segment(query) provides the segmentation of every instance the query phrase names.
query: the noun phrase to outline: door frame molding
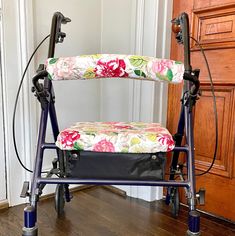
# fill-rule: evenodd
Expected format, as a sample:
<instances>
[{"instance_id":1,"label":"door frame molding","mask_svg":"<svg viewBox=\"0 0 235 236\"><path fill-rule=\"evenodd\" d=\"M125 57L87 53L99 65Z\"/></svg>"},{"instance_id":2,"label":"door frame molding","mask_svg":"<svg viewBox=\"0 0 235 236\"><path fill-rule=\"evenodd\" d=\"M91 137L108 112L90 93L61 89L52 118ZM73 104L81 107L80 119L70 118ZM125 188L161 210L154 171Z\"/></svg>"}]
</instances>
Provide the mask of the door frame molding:
<instances>
[{"instance_id":1,"label":"door frame molding","mask_svg":"<svg viewBox=\"0 0 235 236\"><path fill-rule=\"evenodd\" d=\"M132 53L138 55L144 55L162 58L170 58L171 33L171 27L167 28L167 25L170 21L172 16L173 2L172 0L167 1L157 0L137 0L135 8L135 21L132 28L135 30L134 42L130 42L133 44ZM157 122L166 125L167 109L167 94L168 88L166 84L134 80L129 82L129 101L130 101L129 105L130 109L129 116L130 121ZM128 196L139 198L149 201L162 199L163 195L163 187L146 187L130 186L127 192Z\"/></svg>"},{"instance_id":2,"label":"door frame molding","mask_svg":"<svg viewBox=\"0 0 235 236\"><path fill-rule=\"evenodd\" d=\"M1 60L0 58L1 63L0 70L0 154L1 162L0 181L1 185L0 196L0 209L2 201L5 205L5 202L7 198L7 192L6 173L6 157L5 153L6 153L5 131L5 127L4 114L5 112L3 92L3 70L2 72L3 52L4 48L3 41L3 36L2 17L2 1L0 1L0 16L1 20L0 31L0 40L1 56L0 54Z\"/></svg>"},{"instance_id":3,"label":"door frame molding","mask_svg":"<svg viewBox=\"0 0 235 236\"><path fill-rule=\"evenodd\" d=\"M30 174L23 170L17 160L13 146L12 133L12 122L13 108L17 91L21 78L21 76L29 58L29 52L32 52L33 44L33 28L29 25L33 22L32 12L32 5L29 1L23 0L2 0L2 14L3 36L4 49L2 53L3 81L3 95L4 117L6 153L7 197L10 206L20 204L25 202L25 199L19 198L23 182L30 179ZM18 103L16 118L16 136L18 147L18 151L23 163L30 169L32 166L32 158L33 146L32 137L36 136L34 126L34 122L36 126L36 105L34 106L32 99L29 99L31 79L30 73L31 69L29 69L22 87Z\"/></svg>"}]
</instances>

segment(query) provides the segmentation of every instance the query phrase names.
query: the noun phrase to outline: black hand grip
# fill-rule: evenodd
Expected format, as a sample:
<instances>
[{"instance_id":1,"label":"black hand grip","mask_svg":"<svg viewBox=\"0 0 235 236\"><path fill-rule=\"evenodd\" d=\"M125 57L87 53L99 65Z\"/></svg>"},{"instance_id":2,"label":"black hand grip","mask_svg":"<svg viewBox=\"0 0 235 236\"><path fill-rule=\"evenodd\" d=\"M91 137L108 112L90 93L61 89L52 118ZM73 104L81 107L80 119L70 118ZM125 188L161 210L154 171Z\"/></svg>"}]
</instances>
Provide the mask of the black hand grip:
<instances>
[{"instance_id":1,"label":"black hand grip","mask_svg":"<svg viewBox=\"0 0 235 236\"><path fill-rule=\"evenodd\" d=\"M44 79L44 76L45 78L48 74L49 73L45 70L38 72L32 79L33 84L37 92L41 92L43 88L40 85L38 81L40 80L38 79Z\"/></svg>"}]
</instances>

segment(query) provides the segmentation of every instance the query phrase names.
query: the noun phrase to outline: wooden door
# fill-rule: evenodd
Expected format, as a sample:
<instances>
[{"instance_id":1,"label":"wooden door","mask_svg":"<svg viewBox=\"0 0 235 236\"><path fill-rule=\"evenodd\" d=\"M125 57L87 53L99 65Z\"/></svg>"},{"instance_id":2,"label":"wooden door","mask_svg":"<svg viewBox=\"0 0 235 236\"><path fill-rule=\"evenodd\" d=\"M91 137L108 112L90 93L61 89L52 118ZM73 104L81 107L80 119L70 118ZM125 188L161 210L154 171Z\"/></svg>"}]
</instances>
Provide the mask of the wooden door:
<instances>
[{"instance_id":1,"label":"wooden door","mask_svg":"<svg viewBox=\"0 0 235 236\"><path fill-rule=\"evenodd\" d=\"M215 87L216 100L218 112L218 118L219 130L217 159L210 173L200 177L196 177L197 190L201 187L206 188L206 201L205 206L199 206L199 208L207 212L226 218L235 222L235 0L174 0L173 11L173 17L177 17L182 12L188 12L191 24L191 35L199 41L205 50L210 66ZM213 157L215 141L215 133L212 95L207 70L202 56L200 52L193 42L191 43L192 55L192 64L193 68L201 68L200 76L202 95L195 108L195 122L194 127L196 166L196 172L205 171L211 163ZM167 124L168 128L172 133L176 132L179 109L179 102L181 94L181 88L171 84L169 87ZM183 56L182 49L177 44L172 34L171 58L175 60L182 60Z\"/></svg>"}]
</instances>

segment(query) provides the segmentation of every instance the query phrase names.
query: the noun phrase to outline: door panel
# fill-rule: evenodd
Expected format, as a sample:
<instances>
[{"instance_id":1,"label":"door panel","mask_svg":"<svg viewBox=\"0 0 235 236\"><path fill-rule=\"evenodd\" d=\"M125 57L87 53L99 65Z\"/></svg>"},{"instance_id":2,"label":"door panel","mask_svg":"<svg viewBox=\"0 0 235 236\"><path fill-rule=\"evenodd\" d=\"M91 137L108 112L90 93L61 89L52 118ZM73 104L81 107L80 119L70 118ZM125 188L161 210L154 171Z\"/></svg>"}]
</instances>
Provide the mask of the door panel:
<instances>
[{"instance_id":1,"label":"door panel","mask_svg":"<svg viewBox=\"0 0 235 236\"><path fill-rule=\"evenodd\" d=\"M195 136L194 134L195 140L196 164L198 169L205 170L209 167L214 155L215 137L215 120L213 108L213 100L211 92L209 87L202 87L202 95L196 106L195 113L195 122L194 126ZM216 94L216 99L218 118L218 142L217 157L213 168L211 172L218 175L226 177L232 177L231 169L232 171L232 165L230 165L232 156L229 156L229 137L232 131L231 114L233 104L234 96L234 88L229 88L219 87L215 86Z\"/></svg>"},{"instance_id":2,"label":"door panel","mask_svg":"<svg viewBox=\"0 0 235 236\"><path fill-rule=\"evenodd\" d=\"M206 55L210 66L213 79L213 82L224 85L230 85L235 84L234 68L235 62L235 57L234 53L235 49L234 48L231 48L227 49L220 49L206 50ZM209 84L209 79L208 74L205 63L200 52L201 51L193 51L192 54L192 65L201 69L200 76L200 80L203 87L205 84Z\"/></svg>"},{"instance_id":3,"label":"door panel","mask_svg":"<svg viewBox=\"0 0 235 236\"><path fill-rule=\"evenodd\" d=\"M235 2L232 0L194 0L193 3L193 8L196 9L203 9L212 7L216 7L229 5Z\"/></svg>"},{"instance_id":4,"label":"door panel","mask_svg":"<svg viewBox=\"0 0 235 236\"><path fill-rule=\"evenodd\" d=\"M235 5L220 5L208 8L203 7L199 9L194 8L193 13L192 36L200 40L200 44L205 48L211 49L226 48L230 48L235 46L235 27L234 23L235 19L234 11L235 9ZM192 48L195 49L195 42L192 42L193 46Z\"/></svg>"},{"instance_id":5,"label":"door panel","mask_svg":"<svg viewBox=\"0 0 235 236\"><path fill-rule=\"evenodd\" d=\"M206 188L206 202L205 206L199 206L200 209L225 218L235 221L235 203L234 199L235 193L235 65L235 0L191 0L187 1L179 0L175 0L173 8L173 17L177 17L182 12L188 12L191 22L191 35L201 43L207 56L215 86L216 101L218 113L218 147L217 158L213 167L209 174L196 177L197 190L201 187ZM215 137L215 121L213 107L213 101L208 74L204 60L198 47L191 41L192 57L192 64L193 68L201 68L200 76L202 95L195 108L194 128L196 169L198 173L207 169L212 161L214 153ZM170 85L168 93L168 107L167 126L172 133L176 132L180 106L181 88ZM177 44L172 36L171 58L175 60L183 60L182 50Z\"/></svg>"}]
</instances>

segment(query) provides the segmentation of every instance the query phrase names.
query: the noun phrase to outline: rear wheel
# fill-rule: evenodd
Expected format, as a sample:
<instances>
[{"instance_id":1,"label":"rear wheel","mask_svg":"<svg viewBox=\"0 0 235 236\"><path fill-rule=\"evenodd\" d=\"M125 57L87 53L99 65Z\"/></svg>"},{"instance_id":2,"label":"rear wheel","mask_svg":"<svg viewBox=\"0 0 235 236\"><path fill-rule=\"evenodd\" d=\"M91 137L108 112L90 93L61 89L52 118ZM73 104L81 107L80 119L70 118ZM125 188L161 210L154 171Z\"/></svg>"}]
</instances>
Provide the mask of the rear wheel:
<instances>
[{"instance_id":1,"label":"rear wheel","mask_svg":"<svg viewBox=\"0 0 235 236\"><path fill-rule=\"evenodd\" d=\"M172 214L174 217L178 217L179 213L180 206L179 195L179 188L177 187L173 187L171 190L171 210Z\"/></svg>"},{"instance_id":2,"label":"rear wheel","mask_svg":"<svg viewBox=\"0 0 235 236\"><path fill-rule=\"evenodd\" d=\"M64 213L65 199L65 192L64 185L62 184L57 184L55 192L55 209L57 213L58 217L59 217Z\"/></svg>"}]
</instances>

